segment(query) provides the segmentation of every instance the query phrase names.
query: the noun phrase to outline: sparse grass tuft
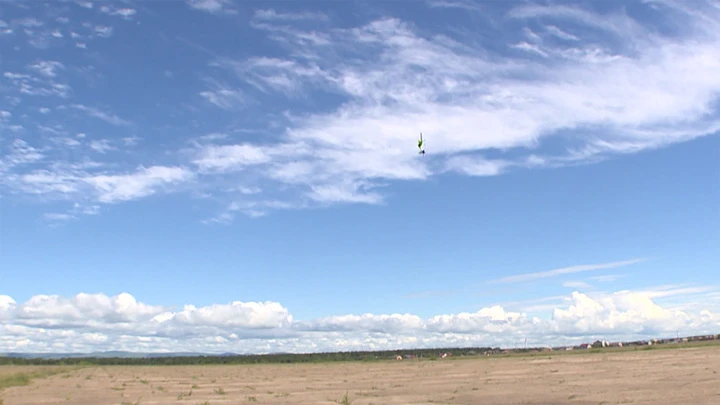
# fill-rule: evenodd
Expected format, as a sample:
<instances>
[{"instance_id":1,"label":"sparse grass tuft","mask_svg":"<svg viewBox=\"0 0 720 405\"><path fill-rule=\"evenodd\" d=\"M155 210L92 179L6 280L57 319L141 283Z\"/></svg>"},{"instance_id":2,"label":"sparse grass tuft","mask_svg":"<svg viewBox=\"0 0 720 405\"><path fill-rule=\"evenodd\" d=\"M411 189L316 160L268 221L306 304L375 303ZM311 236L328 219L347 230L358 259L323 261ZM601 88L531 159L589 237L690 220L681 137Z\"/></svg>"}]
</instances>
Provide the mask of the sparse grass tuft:
<instances>
[{"instance_id":1,"label":"sparse grass tuft","mask_svg":"<svg viewBox=\"0 0 720 405\"><path fill-rule=\"evenodd\" d=\"M8 375L0 377L0 390L11 387L18 386L25 386L30 384L33 379L42 378L48 377L62 372L66 372L66 370L62 369L60 370L43 370L30 373L21 372Z\"/></svg>"},{"instance_id":2,"label":"sparse grass tuft","mask_svg":"<svg viewBox=\"0 0 720 405\"><path fill-rule=\"evenodd\" d=\"M257 398L254 396L248 396L247 399L247 401L252 402L257 402Z\"/></svg>"},{"instance_id":3,"label":"sparse grass tuft","mask_svg":"<svg viewBox=\"0 0 720 405\"><path fill-rule=\"evenodd\" d=\"M346 392L343 397L339 400L337 402L342 405L350 405L352 402L349 397L349 395L347 391Z\"/></svg>"},{"instance_id":4,"label":"sparse grass tuft","mask_svg":"<svg viewBox=\"0 0 720 405\"><path fill-rule=\"evenodd\" d=\"M192 396L193 392L191 388L190 391L188 393L184 393L182 392L178 394L177 399L180 400L185 399L183 398Z\"/></svg>"},{"instance_id":5,"label":"sparse grass tuft","mask_svg":"<svg viewBox=\"0 0 720 405\"><path fill-rule=\"evenodd\" d=\"M226 395L226 393L222 387L220 387L216 389L215 388L214 392L219 395Z\"/></svg>"},{"instance_id":6,"label":"sparse grass tuft","mask_svg":"<svg viewBox=\"0 0 720 405\"><path fill-rule=\"evenodd\" d=\"M29 384L31 380L31 376L26 373L17 373L1 378L0 381L0 389L15 386L24 386Z\"/></svg>"}]
</instances>

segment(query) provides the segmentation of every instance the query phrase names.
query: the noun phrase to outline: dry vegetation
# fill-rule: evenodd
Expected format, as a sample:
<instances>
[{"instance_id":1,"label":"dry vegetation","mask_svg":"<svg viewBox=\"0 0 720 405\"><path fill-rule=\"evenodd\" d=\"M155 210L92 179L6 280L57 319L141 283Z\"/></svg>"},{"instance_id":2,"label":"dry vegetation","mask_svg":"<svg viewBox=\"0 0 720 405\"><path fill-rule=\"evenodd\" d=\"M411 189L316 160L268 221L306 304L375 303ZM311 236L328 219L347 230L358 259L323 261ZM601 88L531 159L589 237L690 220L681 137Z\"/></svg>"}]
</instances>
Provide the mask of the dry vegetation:
<instances>
[{"instance_id":1,"label":"dry vegetation","mask_svg":"<svg viewBox=\"0 0 720 405\"><path fill-rule=\"evenodd\" d=\"M554 353L532 356L488 357L432 361L404 361L310 364L207 366L118 366L73 368L26 366L0 366L0 405L35 404L138 404L237 404L253 402L260 404L531 404L680 404L707 405L720 403L720 345L669 350L630 351L569 355Z\"/></svg>"}]
</instances>

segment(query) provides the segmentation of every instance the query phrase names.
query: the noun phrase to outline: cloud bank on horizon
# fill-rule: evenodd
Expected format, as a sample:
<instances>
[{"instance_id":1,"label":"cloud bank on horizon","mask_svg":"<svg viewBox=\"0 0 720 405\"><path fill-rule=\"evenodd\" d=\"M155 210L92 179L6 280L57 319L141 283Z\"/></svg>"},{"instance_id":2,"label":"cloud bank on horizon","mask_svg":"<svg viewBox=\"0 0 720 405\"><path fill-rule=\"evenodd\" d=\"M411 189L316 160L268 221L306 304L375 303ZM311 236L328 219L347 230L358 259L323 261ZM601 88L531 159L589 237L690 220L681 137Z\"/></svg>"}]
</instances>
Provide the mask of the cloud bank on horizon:
<instances>
[{"instance_id":1,"label":"cloud bank on horizon","mask_svg":"<svg viewBox=\"0 0 720 405\"><path fill-rule=\"evenodd\" d=\"M282 10L217 0L182 3L5 3L0 29L0 47L5 55L0 83L2 89L0 187L5 198L28 199L46 204L48 220L59 221L100 213L113 204L130 204L156 195L171 194L212 201L207 221L229 223L240 213L255 217L277 210L324 206L339 203L381 204L387 200L382 188L393 182L423 180L445 173L490 177L512 171L591 163L619 154L635 153L715 133L720 129L718 117L720 9L716 1L648 1L632 4L583 7L577 3L551 4L429 2L423 7L433 18L414 20L387 12L356 11L351 4L324 9ZM413 144L420 130L426 134L428 154L419 160ZM159 19L160 12L175 15L182 25Z\"/></svg>"},{"instance_id":2,"label":"cloud bank on horizon","mask_svg":"<svg viewBox=\"0 0 720 405\"><path fill-rule=\"evenodd\" d=\"M598 290L586 293L575 291L568 295L492 305L470 313L440 314L425 318L409 313L375 314L370 313L329 316L308 320L295 319L288 308L277 302L229 302L197 307L187 303L182 309L139 303L131 294L123 293L110 297L104 294L80 293L73 297L53 295L37 295L20 304L9 296L0 294L0 352L88 352L114 350L149 352L191 352L221 353L230 351L245 354L281 352L314 352L449 347L516 347L521 341L537 347L573 344L601 339L617 341L700 334L716 333L720 325L720 286L663 285L641 290L626 290L610 293ZM527 274L513 282L557 275L568 268ZM578 266L584 268L610 268L619 267L618 263ZM626 266L640 260L623 261Z\"/></svg>"},{"instance_id":3,"label":"cloud bank on horizon","mask_svg":"<svg viewBox=\"0 0 720 405\"><path fill-rule=\"evenodd\" d=\"M507 310L498 304L472 313L443 314L424 319L414 314L365 314L324 317L307 321L294 320L289 310L277 302L233 302L202 307L187 305L180 309L148 305L136 301L132 295L125 293L112 297L101 294L79 294L74 297L38 295L23 303L16 303L10 296L0 296L0 352L87 352L113 350L148 352L170 352L189 351L215 353L229 352L249 353L344 351L413 348L489 346L512 347L525 342L538 346L576 344L597 339L628 340L712 333L720 328L720 313L705 309L697 311L663 307L653 301L654 297L691 293L696 298L703 296L718 300L720 290L695 287L664 286L654 291L620 292L593 296L578 292L564 298L564 306L555 308L550 319Z\"/></svg>"}]
</instances>

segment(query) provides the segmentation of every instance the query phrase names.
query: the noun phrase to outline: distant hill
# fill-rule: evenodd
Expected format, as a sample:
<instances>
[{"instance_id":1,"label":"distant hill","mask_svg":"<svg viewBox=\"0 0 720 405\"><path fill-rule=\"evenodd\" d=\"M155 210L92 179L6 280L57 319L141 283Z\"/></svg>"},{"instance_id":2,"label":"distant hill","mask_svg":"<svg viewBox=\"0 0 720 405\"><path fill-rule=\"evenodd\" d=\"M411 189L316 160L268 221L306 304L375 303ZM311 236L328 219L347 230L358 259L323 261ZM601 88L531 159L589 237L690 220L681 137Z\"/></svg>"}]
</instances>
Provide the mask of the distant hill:
<instances>
[{"instance_id":1,"label":"distant hill","mask_svg":"<svg viewBox=\"0 0 720 405\"><path fill-rule=\"evenodd\" d=\"M18 352L4 353L0 353L0 357L23 358L30 359L34 358L45 359L84 358L152 358L175 357L188 357L211 356L217 357L232 356L239 356L239 354L233 353L225 353L221 354L211 353L187 352L150 353L119 351L106 351L102 352L76 353L22 353Z\"/></svg>"}]
</instances>

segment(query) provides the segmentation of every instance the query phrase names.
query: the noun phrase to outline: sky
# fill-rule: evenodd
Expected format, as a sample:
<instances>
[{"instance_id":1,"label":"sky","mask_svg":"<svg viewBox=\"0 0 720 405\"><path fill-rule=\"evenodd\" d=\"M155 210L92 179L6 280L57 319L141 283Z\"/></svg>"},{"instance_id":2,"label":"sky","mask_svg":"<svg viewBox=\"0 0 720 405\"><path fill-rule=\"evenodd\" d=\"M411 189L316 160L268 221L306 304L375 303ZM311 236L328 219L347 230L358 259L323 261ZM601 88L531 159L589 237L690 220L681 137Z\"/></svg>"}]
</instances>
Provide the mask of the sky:
<instances>
[{"instance_id":1,"label":"sky","mask_svg":"<svg viewBox=\"0 0 720 405\"><path fill-rule=\"evenodd\" d=\"M565 345L602 339L629 340L720 332L720 3L716 1L546 1L234 2L222 0L175 1L7 1L0 3L0 352L176 351L258 353L472 346ZM420 131L426 142L424 156L416 148Z\"/></svg>"}]
</instances>

